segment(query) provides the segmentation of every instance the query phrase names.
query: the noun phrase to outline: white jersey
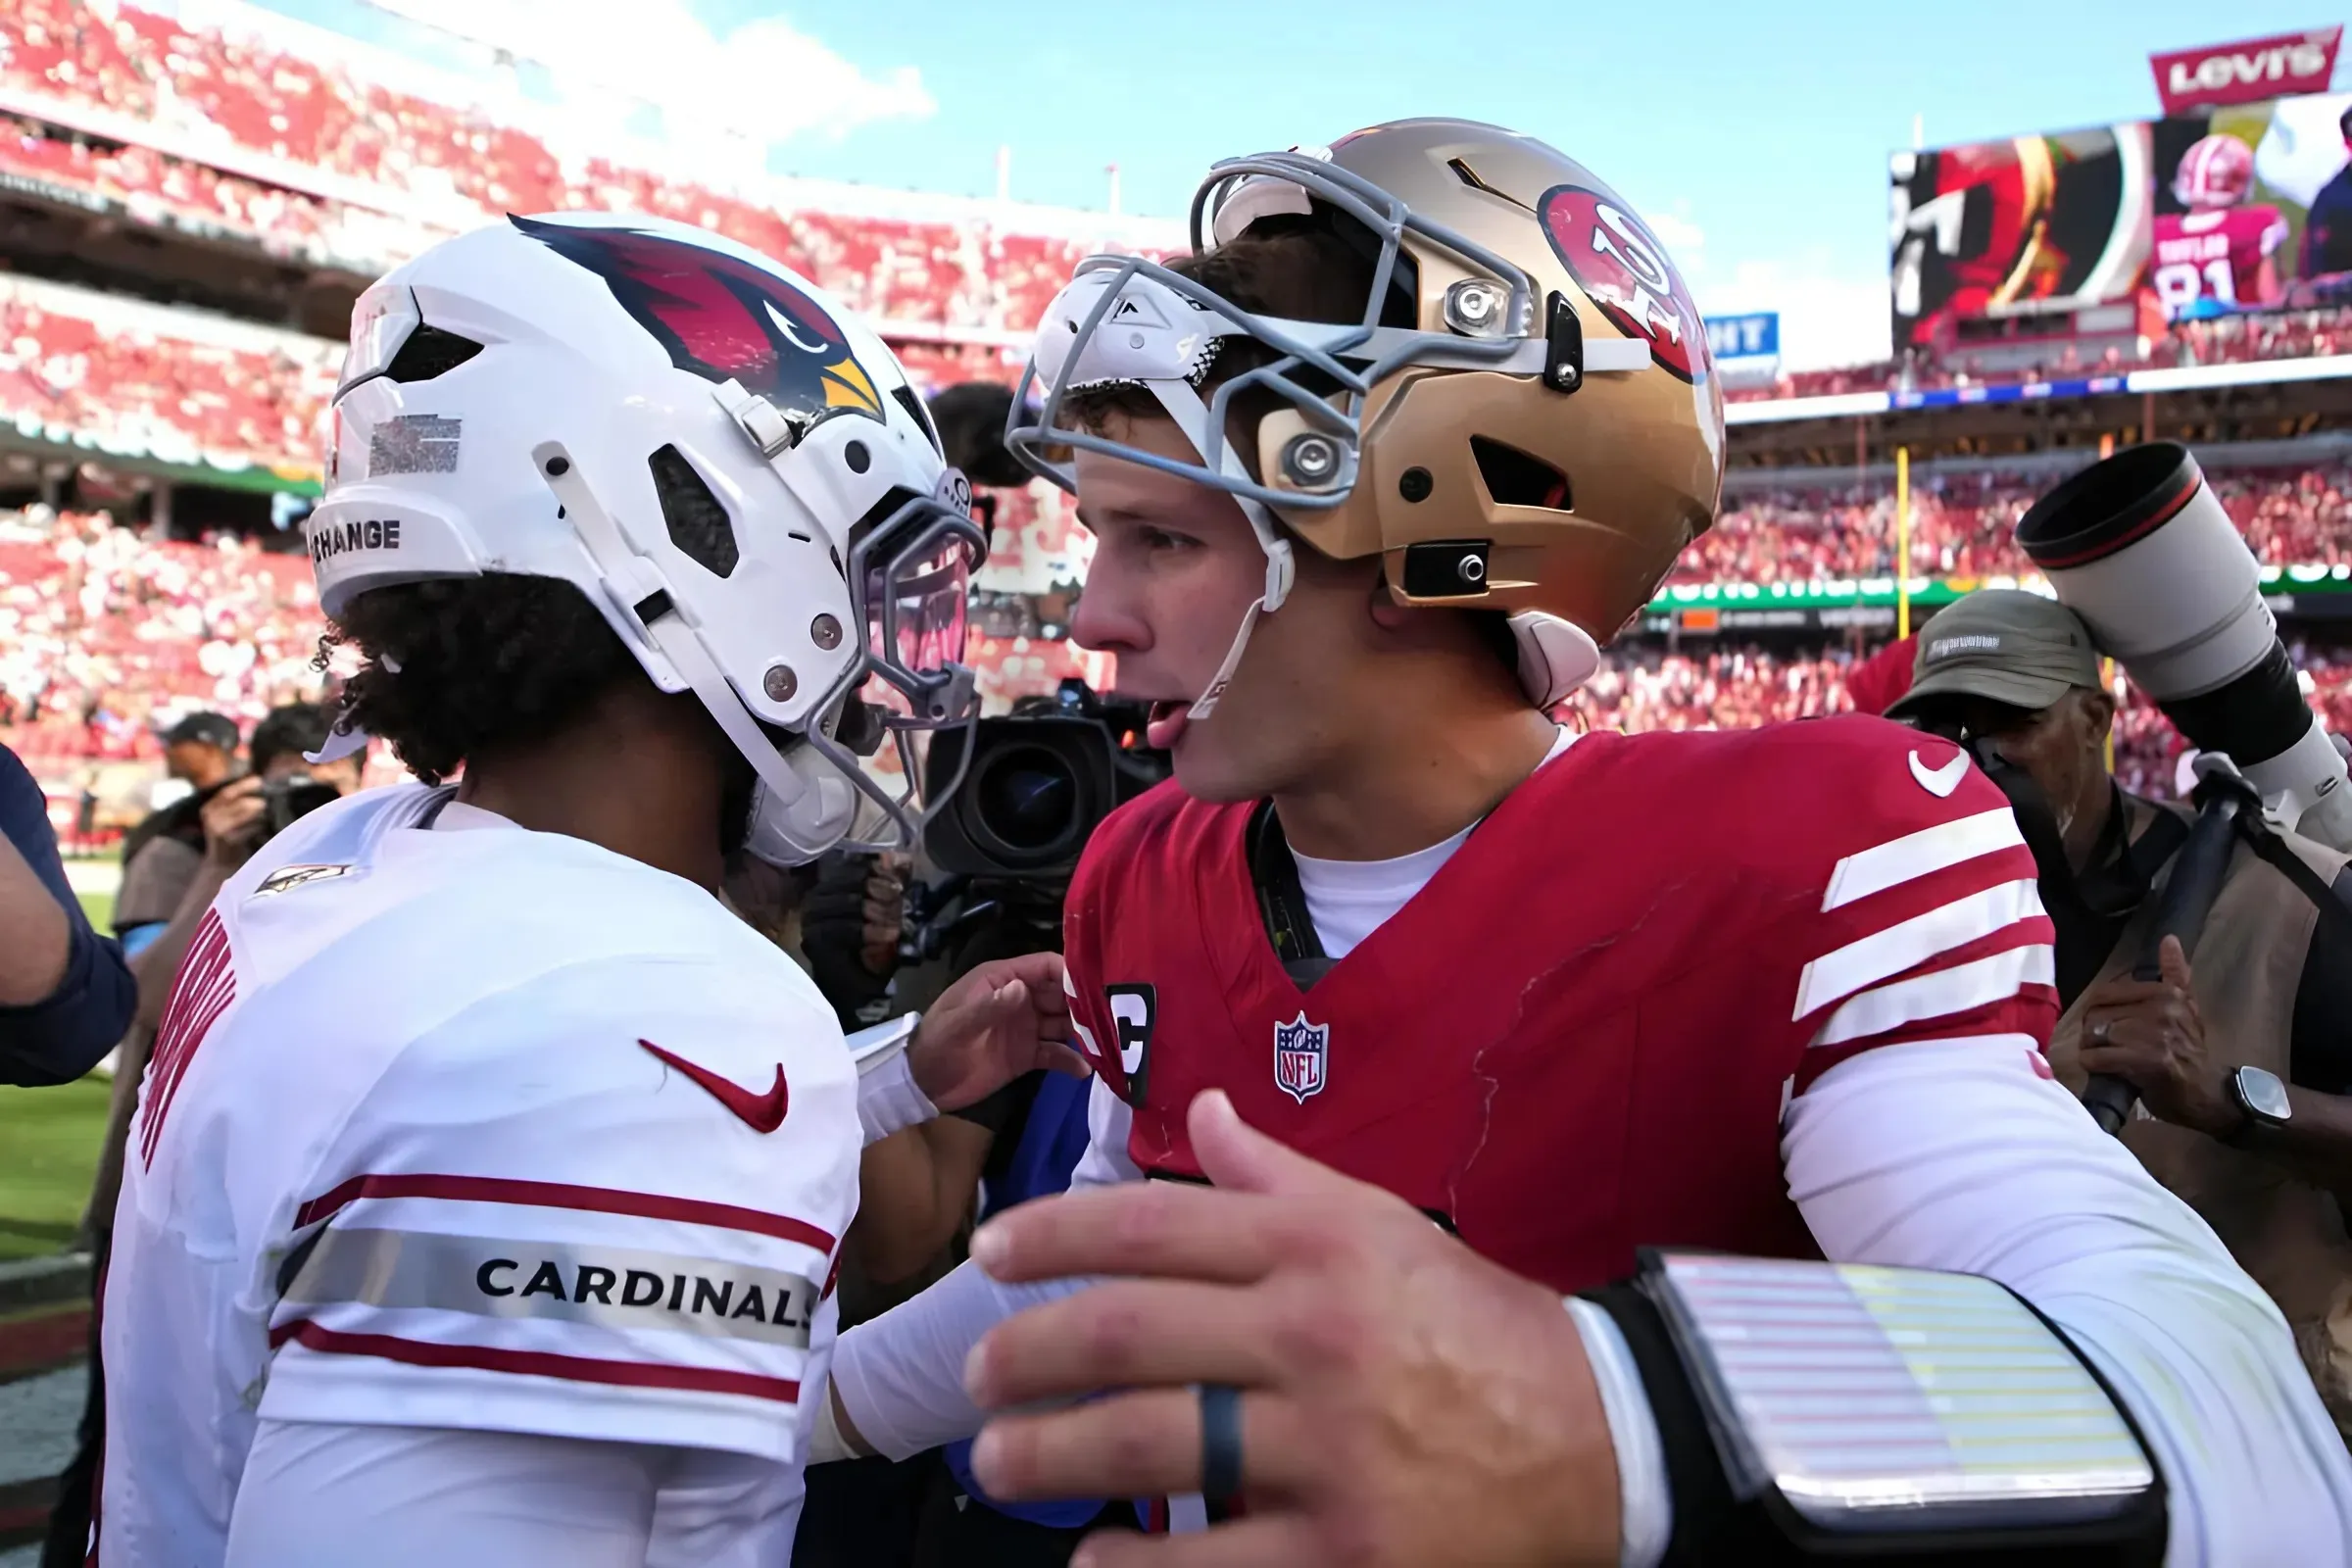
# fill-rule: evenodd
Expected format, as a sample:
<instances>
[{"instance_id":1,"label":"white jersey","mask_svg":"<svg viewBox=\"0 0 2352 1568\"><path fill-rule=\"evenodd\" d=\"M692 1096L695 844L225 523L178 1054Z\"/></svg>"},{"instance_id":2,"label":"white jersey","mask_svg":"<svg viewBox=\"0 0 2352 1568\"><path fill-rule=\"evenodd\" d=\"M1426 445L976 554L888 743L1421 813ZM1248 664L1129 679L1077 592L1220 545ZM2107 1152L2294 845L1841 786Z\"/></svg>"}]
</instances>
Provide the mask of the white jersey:
<instances>
[{"instance_id":1,"label":"white jersey","mask_svg":"<svg viewBox=\"0 0 2352 1568\"><path fill-rule=\"evenodd\" d=\"M796 964L695 885L576 839L525 831L475 811L481 832L433 821L451 792L406 786L361 795L301 819L229 881L192 941L162 1023L131 1132L101 1319L109 1404L97 1549L102 1563L219 1565L257 1420L459 1429L719 1450L774 1466L760 1543L731 1543L730 1559L785 1561L800 1502L799 1466L832 1347L834 1257L856 1204L859 1142L856 1074L831 1010Z\"/></svg>"}]
</instances>

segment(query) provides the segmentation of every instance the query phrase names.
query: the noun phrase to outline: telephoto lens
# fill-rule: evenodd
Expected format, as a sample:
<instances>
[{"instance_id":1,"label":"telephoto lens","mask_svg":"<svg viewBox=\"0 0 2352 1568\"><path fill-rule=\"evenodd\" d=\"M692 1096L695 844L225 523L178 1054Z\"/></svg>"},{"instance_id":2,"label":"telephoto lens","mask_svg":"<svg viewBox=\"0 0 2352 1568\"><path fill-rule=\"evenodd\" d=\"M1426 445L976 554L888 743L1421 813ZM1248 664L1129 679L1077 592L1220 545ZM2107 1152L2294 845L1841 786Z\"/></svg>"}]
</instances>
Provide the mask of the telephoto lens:
<instances>
[{"instance_id":1,"label":"telephoto lens","mask_svg":"<svg viewBox=\"0 0 2352 1568\"><path fill-rule=\"evenodd\" d=\"M2286 823L2309 839L2352 851L2352 803L2344 761L2306 702L2261 588L2259 565L2184 446L2162 441L2131 447L2075 474L2035 504L2017 526L2019 544L2049 580L2059 600L2082 618L2096 640L2197 749L2228 756Z\"/></svg>"}]
</instances>

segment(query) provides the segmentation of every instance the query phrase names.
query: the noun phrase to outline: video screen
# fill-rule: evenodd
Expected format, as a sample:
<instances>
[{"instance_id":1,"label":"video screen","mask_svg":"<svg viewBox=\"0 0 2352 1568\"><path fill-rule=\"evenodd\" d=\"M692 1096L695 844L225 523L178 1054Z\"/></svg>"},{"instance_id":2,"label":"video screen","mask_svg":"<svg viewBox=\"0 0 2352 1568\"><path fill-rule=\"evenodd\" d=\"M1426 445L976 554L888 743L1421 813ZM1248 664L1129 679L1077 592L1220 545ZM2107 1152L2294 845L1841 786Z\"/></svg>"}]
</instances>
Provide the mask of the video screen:
<instances>
[{"instance_id":1,"label":"video screen","mask_svg":"<svg viewBox=\"0 0 2352 1568\"><path fill-rule=\"evenodd\" d=\"M2191 115L1894 155L1891 166L1891 304L1896 347L1947 343L1960 320L2137 304L2143 330L2238 312L2333 303L2352 296L2352 172L2347 172L2346 120L2352 119L2352 94L2325 94L2199 111Z\"/></svg>"}]
</instances>

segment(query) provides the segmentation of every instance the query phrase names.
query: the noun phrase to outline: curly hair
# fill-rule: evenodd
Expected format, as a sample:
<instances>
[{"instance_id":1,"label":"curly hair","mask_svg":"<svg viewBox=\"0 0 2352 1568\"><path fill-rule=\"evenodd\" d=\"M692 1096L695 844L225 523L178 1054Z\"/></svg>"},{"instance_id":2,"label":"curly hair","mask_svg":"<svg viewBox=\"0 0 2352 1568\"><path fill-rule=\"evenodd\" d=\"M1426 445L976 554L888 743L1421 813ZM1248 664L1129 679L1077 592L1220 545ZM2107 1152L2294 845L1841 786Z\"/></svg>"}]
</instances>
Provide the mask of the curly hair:
<instances>
[{"instance_id":1,"label":"curly hair","mask_svg":"<svg viewBox=\"0 0 2352 1568\"><path fill-rule=\"evenodd\" d=\"M371 589L353 598L319 646L319 667L336 646L354 646L368 661L344 685L337 715L388 743L406 765L427 784L437 784L486 748L526 744L553 735L579 719L615 684L647 678L631 652L575 585L557 578L495 574L478 577L429 580Z\"/></svg>"}]
</instances>

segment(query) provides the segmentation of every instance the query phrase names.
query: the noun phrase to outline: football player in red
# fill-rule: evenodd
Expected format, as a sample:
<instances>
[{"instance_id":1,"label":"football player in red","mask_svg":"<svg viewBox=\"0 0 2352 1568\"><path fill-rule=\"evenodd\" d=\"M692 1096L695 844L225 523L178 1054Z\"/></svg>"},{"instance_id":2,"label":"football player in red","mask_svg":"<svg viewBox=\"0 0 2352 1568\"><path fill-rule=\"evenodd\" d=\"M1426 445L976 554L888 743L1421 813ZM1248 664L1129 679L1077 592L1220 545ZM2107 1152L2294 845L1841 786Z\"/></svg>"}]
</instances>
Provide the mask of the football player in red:
<instances>
[{"instance_id":1,"label":"football player in red","mask_svg":"<svg viewBox=\"0 0 2352 1568\"><path fill-rule=\"evenodd\" d=\"M2267 204L2245 205L2254 182L2254 157L2246 142L2219 132L2195 141L2181 157L2175 178L2174 193L2186 212L2156 217L2150 281L2168 320L2194 318L2278 303L2284 293L2275 257L2290 231L2278 208Z\"/></svg>"},{"instance_id":2,"label":"football player in red","mask_svg":"<svg viewBox=\"0 0 2352 1568\"><path fill-rule=\"evenodd\" d=\"M1173 265L1096 257L1046 313L1032 367L1044 404L1009 439L1072 487L1099 544L1073 625L1079 642L1117 654L1121 691L1156 702L1150 740L1173 753L1176 781L1113 813L1087 848L1066 906L1073 1023L1100 1075L1078 1185L1212 1176L1187 1113L1211 1089L1281 1144L1411 1204L1492 1262L1559 1296L1608 1286L1653 1246L1965 1271L1992 1277L2060 1326L2137 1421L2171 1490L2175 1561L2258 1561L2345 1531L2352 1474L2274 1308L2204 1229L2051 1082L2040 1050L2055 1013L2051 929L2008 801L1953 745L1867 716L1730 733L1575 734L1550 716L1716 511L1724 457L1723 410L1697 310L1651 229L1584 167L1533 139L1462 121L1409 121L1362 131L1330 148L1220 164L1195 203L1195 255ZM1093 1454L1100 1488L1264 1481L1239 1525L1195 1494L1165 1503L1166 1522L1232 1544L1161 1556L1169 1542L1090 1543L1096 1563L1328 1561L1348 1532L1316 1534L1349 1491L1312 1481L1379 1441L1309 1417L1269 1428L1264 1389L1234 1404L1135 1393L1070 1414L1060 1455ZM978 1427L965 1360L986 1330L1050 1297L1086 1351L1130 1351L1095 1388L1160 1383L1131 1286L1002 1282L972 1265L843 1340L815 1453L910 1454ZM1554 1322L1581 1366L1588 1434L1608 1404L1600 1487L1619 1496L1627 1562L1704 1537L1673 1424L1616 1320L1580 1300ZM1427 1324L1402 1279L1355 1304L1305 1294L1302 1309L1376 1334ZM1024 1495L1070 1486L1078 1469L1007 1466L997 1443L983 1467ZM1242 1429L1300 1466L1271 1479L1237 1459ZM1493 1385L1422 1360L1431 1385L1482 1399ZM1489 1553L1467 1518L1458 1562L1530 1560ZM1231 1298L1188 1297L1204 1331Z\"/></svg>"}]
</instances>

